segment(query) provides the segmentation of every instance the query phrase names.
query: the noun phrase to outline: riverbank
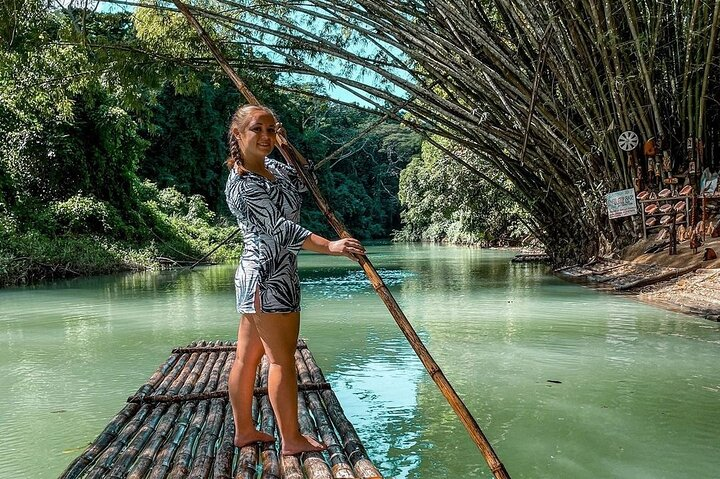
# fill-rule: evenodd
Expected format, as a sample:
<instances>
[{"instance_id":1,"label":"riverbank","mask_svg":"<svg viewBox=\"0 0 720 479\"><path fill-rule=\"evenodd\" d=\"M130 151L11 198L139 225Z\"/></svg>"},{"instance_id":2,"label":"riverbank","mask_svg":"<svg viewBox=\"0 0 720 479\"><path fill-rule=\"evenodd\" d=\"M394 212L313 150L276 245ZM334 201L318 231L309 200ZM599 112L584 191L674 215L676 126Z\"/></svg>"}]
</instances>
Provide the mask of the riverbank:
<instances>
[{"instance_id":1,"label":"riverbank","mask_svg":"<svg viewBox=\"0 0 720 479\"><path fill-rule=\"evenodd\" d=\"M88 235L69 237L52 237L34 231L10 237L0 248L0 288L12 286L28 285L68 278L138 271L157 270L173 267L190 265L219 243L222 236L227 237L233 228L223 227L211 227L205 237L185 237L177 233L173 236L166 236L165 241L155 240L142 244L128 244L115 239ZM236 257L240 246L235 242L218 249L213 256L214 260L226 260Z\"/></svg>"},{"instance_id":2,"label":"riverbank","mask_svg":"<svg viewBox=\"0 0 720 479\"><path fill-rule=\"evenodd\" d=\"M677 245L677 255L670 255L667 248L651 240L640 241L622 251L618 258L598 258L587 264L558 269L556 273L565 279L586 283L599 288L635 295L639 300L663 308L700 316L720 322L720 259L705 259L706 247L720 253L720 238L712 238L708 236L703 245L693 252L687 241Z\"/></svg>"},{"instance_id":3,"label":"riverbank","mask_svg":"<svg viewBox=\"0 0 720 479\"><path fill-rule=\"evenodd\" d=\"M0 202L0 287L32 284L71 277L88 276L121 272L160 269L168 265L191 264L231 235L237 227L210 210L203 198L198 195L185 195L173 188L160 189L153 183L146 181L136 185L134 209L123 212L107 202L91 196L76 195L64 201L51 201L44 207L36 203L7 208ZM213 260L222 261L238 257L241 241L237 238L214 252Z\"/></svg>"}]
</instances>

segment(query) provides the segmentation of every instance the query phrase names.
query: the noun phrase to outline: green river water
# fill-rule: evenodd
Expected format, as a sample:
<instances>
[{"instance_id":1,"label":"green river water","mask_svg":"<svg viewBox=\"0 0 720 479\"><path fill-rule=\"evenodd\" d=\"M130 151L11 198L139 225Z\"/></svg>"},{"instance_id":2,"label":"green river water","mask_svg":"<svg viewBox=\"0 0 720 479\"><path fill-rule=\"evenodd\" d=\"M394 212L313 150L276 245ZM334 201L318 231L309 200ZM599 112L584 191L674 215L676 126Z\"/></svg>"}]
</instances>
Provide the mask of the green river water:
<instances>
[{"instance_id":1,"label":"green river water","mask_svg":"<svg viewBox=\"0 0 720 479\"><path fill-rule=\"evenodd\" d=\"M649 478L720 478L720 324L655 308L626 297L611 295L558 280L543 266L510 264L513 252L421 245L377 245L369 248L369 256L451 383L463 398L513 478ZM172 348L200 339L232 339L236 329L232 279L235 265L223 265L190 272L156 272L74 280L0 291L0 478L56 478L123 406L125 401L169 355ZM357 266L346 259L302 253L300 263L303 292L303 335L374 460L387 478L492 478L482 457Z\"/></svg>"}]
</instances>

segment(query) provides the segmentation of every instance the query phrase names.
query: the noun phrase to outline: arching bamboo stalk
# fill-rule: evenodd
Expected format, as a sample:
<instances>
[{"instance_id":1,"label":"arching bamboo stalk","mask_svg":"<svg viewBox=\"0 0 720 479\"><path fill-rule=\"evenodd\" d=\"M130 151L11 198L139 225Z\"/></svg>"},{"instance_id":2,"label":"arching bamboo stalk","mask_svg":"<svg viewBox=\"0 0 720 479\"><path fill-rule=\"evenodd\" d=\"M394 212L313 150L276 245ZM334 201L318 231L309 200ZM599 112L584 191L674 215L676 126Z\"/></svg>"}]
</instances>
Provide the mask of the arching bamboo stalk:
<instances>
[{"instance_id":1,"label":"arching bamboo stalk","mask_svg":"<svg viewBox=\"0 0 720 479\"><path fill-rule=\"evenodd\" d=\"M499 479L505 479L510 477L500 460L474 418L443 373L404 314L372 264L365 255L359 255L358 259L361 266L370 280L374 288L388 308L404 335L432 378L456 413L485 458L494 476ZM319 207L339 236L343 238L350 237L343 224L337 219L322 195L312 176L305 171L306 161L302 156L288 141L284 134L278 137L279 149L287 161L295 167L299 175L310 191ZM196 30L230 78L250 103L257 104L258 102L224 58L222 54L204 29L194 17L187 6L179 0L173 0L173 2Z\"/></svg>"},{"instance_id":2,"label":"arching bamboo stalk","mask_svg":"<svg viewBox=\"0 0 720 479\"><path fill-rule=\"evenodd\" d=\"M714 52L716 45L718 27L720 23L720 1L716 0L713 12L711 26L710 40L708 44L706 59L703 71L701 92L700 94L698 112L698 126L697 135L699 139L704 139L705 135L704 129L706 96L710 77L710 71L713 60ZM701 169L704 166L700 165Z\"/></svg>"},{"instance_id":3,"label":"arching bamboo stalk","mask_svg":"<svg viewBox=\"0 0 720 479\"><path fill-rule=\"evenodd\" d=\"M537 96L537 91L543 66L544 66L546 55L546 51L553 23L550 22L546 28L544 35L540 54L536 68L535 77L533 84L533 88L529 106L525 132L522 145L521 151L519 156L521 165L523 164L528 142L532 120L534 107Z\"/></svg>"}]
</instances>

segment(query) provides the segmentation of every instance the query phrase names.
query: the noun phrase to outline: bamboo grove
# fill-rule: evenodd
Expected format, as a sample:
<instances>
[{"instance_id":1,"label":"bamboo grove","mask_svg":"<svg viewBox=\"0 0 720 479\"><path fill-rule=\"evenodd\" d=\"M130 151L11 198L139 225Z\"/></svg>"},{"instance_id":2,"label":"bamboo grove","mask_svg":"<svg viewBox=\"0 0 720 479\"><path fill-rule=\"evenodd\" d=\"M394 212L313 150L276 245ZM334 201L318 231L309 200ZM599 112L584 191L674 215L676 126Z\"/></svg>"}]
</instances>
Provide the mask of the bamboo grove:
<instances>
[{"instance_id":1,"label":"bamboo grove","mask_svg":"<svg viewBox=\"0 0 720 479\"><path fill-rule=\"evenodd\" d=\"M577 260L613 250L636 238L638 225L630 220L608 220L604 196L609 192L632 187L636 171L618 145L619 133L633 129L642 141L657 137L672 159L673 172L687 171L690 157L698 174L706 166L717 167L720 105L717 99L720 1L546 0L539 2L500 0L474 1L371 1L321 0L253 2L220 0L190 5L218 31L228 32L240 43L265 52L264 68L318 78L354 93L381 114L406 122L434 143L438 136L451 141L445 151L449 160L459 161L481 178L492 181L495 173L506 176L514 186L506 192L531 214L530 228L548 247L557 260ZM467 161L468 153L492 166L484 171ZM688 158L686 142L689 137L697 147ZM169 4L157 3L145 6L172 9Z\"/></svg>"}]
</instances>

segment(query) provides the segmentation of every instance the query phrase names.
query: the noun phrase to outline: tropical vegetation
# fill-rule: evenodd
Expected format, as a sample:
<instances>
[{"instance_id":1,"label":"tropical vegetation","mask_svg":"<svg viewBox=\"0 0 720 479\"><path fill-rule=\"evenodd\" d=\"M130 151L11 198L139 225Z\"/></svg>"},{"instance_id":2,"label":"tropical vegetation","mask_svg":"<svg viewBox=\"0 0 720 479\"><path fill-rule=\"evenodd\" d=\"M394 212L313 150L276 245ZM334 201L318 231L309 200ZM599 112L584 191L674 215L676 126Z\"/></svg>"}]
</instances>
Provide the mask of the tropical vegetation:
<instances>
[{"instance_id":1,"label":"tropical vegetation","mask_svg":"<svg viewBox=\"0 0 720 479\"><path fill-rule=\"evenodd\" d=\"M720 158L720 102L716 101L720 78L719 43L720 2L700 0L641 1L507 0L458 1L352 0L265 1L261 3L220 0L194 3L194 14L234 33L237 42L262 45L274 54L264 67L311 75L358 93L384 113L414 129L433 145L440 137L452 142L451 148L440 147L445 157L502 191L529 214L524 223L558 262L578 261L613 252L641 236L639 217L610 220L606 204L606 194L631 188L660 190L667 180L695 184L703 168L718 169ZM623 132L636 133L639 145L629 153L618 146ZM466 150L481 162L466 161L455 153ZM650 141L647 158L640 146ZM493 174L499 173L509 182L497 181Z\"/></svg>"},{"instance_id":2,"label":"tropical vegetation","mask_svg":"<svg viewBox=\"0 0 720 479\"><path fill-rule=\"evenodd\" d=\"M213 65L180 16L152 10L98 12L83 8L48 8L45 2L30 1L4 5L0 21L0 199L0 285L17 284L64 276L156 267L163 262L192 262L232 233L236 227L224 203L225 134L229 117L243 99ZM397 195L400 172L420 148L417 134L396 122L377 123L373 115L316 97L317 87L301 84L279 86L277 73L259 71L253 66L260 56L254 50L229 44L227 54L237 59L236 65L260 99L276 111L299 149L317 164L316 176L340 218L360 238L387 238L400 227ZM302 222L321 234L332 235L319 211L305 207ZM241 243L237 239L215 253L212 259L221 261L238 256ZM331 154L362 132L361 138L336 154Z\"/></svg>"}]
</instances>

